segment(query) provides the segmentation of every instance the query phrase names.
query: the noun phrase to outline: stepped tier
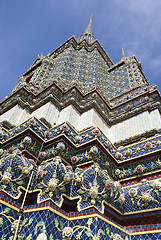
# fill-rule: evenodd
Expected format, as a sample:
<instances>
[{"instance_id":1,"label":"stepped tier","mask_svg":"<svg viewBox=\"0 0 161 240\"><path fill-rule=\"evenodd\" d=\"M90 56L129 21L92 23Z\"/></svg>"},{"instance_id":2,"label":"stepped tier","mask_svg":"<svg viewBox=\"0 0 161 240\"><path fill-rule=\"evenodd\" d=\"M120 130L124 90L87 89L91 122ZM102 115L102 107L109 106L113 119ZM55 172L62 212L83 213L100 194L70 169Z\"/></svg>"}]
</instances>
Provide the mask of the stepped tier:
<instances>
[{"instance_id":1,"label":"stepped tier","mask_svg":"<svg viewBox=\"0 0 161 240\"><path fill-rule=\"evenodd\" d=\"M161 206L161 121L160 117L161 105L160 94L156 85L150 86L144 75L141 64L135 57L126 57L122 50L122 59L115 65L93 34L91 17L90 23L83 34L77 39L73 36L52 53L45 56L39 56L29 69L20 78L13 91L4 99L0 103L0 232L3 240L14 240L18 239L35 240L65 240L84 239L101 240L109 239L116 240L161 239L161 220L160 216Z\"/></svg>"},{"instance_id":2,"label":"stepped tier","mask_svg":"<svg viewBox=\"0 0 161 240\"><path fill-rule=\"evenodd\" d=\"M30 118L31 116L35 116L38 118L44 118L52 125L61 123L68 120L78 131L91 126L96 126L100 128L104 134L108 137L110 141L117 144L117 146L123 145L140 139L144 137L158 132L161 127L160 116L160 95L155 85L150 87L144 87L130 91L129 95L125 96L126 100L122 98L115 99L115 106L112 102L108 102L103 99L99 91L99 87L91 89L88 93L83 94L82 90L78 84L72 86L68 89L64 90L64 85L59 80L54 80L54 83L53 83L40 93L35 95L27 89L23 87L0 102L0 110L1 114L0 118L0 122L8 122L8 124L15 126ZM128 97L131 93L131 99Z\"/></svg>"}]
</instances>

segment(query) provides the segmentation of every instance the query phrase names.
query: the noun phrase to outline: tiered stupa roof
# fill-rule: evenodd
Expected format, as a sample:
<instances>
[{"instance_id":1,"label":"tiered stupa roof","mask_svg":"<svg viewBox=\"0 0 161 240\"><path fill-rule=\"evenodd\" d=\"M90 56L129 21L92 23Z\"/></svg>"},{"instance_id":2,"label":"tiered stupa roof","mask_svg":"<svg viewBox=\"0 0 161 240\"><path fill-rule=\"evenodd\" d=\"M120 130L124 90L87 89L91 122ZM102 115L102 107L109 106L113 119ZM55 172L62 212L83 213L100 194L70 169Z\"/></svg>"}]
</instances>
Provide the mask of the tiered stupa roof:
<instances>
[{"instance_id":1,"label":"tiered stupa roof","mask_svg":"<svg viewBox=\"0 0 161 240\"><path fill-rule=\"evenodd\" d=\"M34 63L27 72L22 75L17 85L14 90L18 89L20 87L25 84L28 84L31 88L33 92L37 92L41 91L56 78L63 82L66 86L70 86L72 82L77 82L87 91L93 86L98 86L98 88L101 93L105 98L110 99L132 89L145 85L147 82L143 73L140 65L135 57L123 57L119 63L114 64L99 42L94 38L92 28L92 16L90 22L85 31L81 36L77 39L73 36L52 53L46 56L42 56L38 57Z\"/></svg>"},{"instance_id":2,"label":"tiered stupa roof","mask_svg":"<svg viewBox=\"0 0 161 240\"><path fill-rule=\"evenodd\" d=\"M82 239L96 239L100 240L109 239L115 240L160 239L161 233L161 221L160 217L161 203L161 123L160 115L161 107L160 95L156 85L150 86L143 73L140 63L134 56L126 57L123 49L121 59L118 63L114 64L99 42L93 36L91 16L90 22L83 34L77 39L73 36L52 53L46 56L39 56L29 69L20 78L12 93L0 102L0 214L0 234L3 240L18 239L34 240L61 239L67 240Z\"/></svg>"}]
</instances>

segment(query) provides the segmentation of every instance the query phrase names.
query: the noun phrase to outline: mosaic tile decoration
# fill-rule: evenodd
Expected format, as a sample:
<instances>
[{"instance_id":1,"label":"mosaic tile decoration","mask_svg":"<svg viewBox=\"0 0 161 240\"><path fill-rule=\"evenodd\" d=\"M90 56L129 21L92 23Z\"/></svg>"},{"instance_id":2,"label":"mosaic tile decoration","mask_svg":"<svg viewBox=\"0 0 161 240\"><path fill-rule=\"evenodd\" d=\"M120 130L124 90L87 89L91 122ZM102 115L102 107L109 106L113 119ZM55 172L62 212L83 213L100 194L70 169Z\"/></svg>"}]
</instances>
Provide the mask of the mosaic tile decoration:
<instances>
[{"instance_id":1,"label":"mosaic tile decoration","mask_svg":"<svg viewBox=\"0 0 161 240\"><path fill-rule=\"evenodd\" d=\"M35 211L34 208L28 212L29 207L25 207L25 211L22 215L21 220L21 227L18 234L19 238L26 239L38 239L42 237L46 238L47 236L51 239L62 239L63 235L68 233L71 239L116 239L126 239L124 240L133 239L158 239L160 235L160 231L154 231L154 225L150 226L146 226L146 229L150 229L150 227L153 227L153 233L149 231L149 233L144 232L144 226L141 227L140 230L135 233L129 233L125 230L118 224L111 222L105 218L101 218L101 216L95 214L88 217L89 211L84 212L84 217L75 217L78 215L69 214L63 218L59 213L52 210L51 208L47 210L48 206L44 205L46 209L42 210L41 208ZM7 207L2 204L1 206L0 219L1 223L0 228L2 230L3 238L10 239L10 237L13 237L14 231L14 227L16 226L18 215L12 208ZM134 230L137 227L133 227Z\"/></svg>"},{"instance_id":2,"label":"mosaic tile decoration","mask_svg":"<svg viewBox=\"0 0 161 240\"><path fill-rule=\"evenodd\" d=\"M105 239L118 240L153 240L161 238L161 134L161 123L160 119L161 103L160 94L156 85L150 86L144 75L140 62L134 56L127 57L123 54L122 59L115 65L99 43L94 37L92 30L92 16L89 25L79 39L72 37L52 53L46 56L39 56L30 68L20 78L12 93L0 102L0 236L2 240L15 240L19 239L30 240L58 240L62 239L67 240L82 239L101 240ZM85 129L77 131L75 125L70 124L77 121L78 126L84 123Z\"/></svg>"}]
</instances>

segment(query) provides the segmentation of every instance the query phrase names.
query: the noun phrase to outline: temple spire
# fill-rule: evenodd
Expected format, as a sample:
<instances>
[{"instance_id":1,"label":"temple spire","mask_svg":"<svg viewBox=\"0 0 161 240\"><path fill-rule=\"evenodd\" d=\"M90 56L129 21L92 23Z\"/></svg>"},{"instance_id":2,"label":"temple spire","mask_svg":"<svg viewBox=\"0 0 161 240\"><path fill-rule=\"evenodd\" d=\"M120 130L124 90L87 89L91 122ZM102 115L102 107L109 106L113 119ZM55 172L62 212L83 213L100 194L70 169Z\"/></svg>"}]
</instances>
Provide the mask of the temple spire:
<instances>
[{"instance_id":1,"label":"temple spire","mask_svg":"<svg viewBox=\"0 0 161 240\"><path fill-rule=\"evenodd\" d=\"M84 31L83 35L89 34L93 35L92 25L93 15L91 15L90 21L85 31Z\"/></svg>"},{"instance_id":2,"label":"temple spire","mask_svg":"<svg viewBox=\"0 0 161 240\"><path fill-rule=\"evenodd\" d=\"M78 39L79 42L83 41L85 38L86 40L89 44L92 44L95 40L93 33L92 27L92 23L93 15L91 15L90 21L87 27L84 32Z\"/></svg>"},{"instance_id":3,"label":"temple spire","mask_svg":"<svg viewBox=\"0 0 161 240\"><path fill-rule=\"evenodd\" d=\"M122 58L125 58L125 53L123 47L122 50Z\"/></svg>"}]
</instances>

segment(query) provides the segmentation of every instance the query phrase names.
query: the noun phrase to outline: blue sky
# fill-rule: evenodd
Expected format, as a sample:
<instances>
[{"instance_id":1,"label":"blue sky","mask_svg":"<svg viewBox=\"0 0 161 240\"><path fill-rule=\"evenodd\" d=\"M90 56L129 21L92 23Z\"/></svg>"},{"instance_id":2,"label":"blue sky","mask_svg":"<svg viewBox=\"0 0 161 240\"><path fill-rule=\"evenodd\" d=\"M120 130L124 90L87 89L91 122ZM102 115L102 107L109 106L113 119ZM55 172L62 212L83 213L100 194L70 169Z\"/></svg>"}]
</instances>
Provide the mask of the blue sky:
<instances>
[{"instance_id":1,"label":"blue sky","mask_svg":"<svg viewBox=\"0 0 161 240\"><path fill-rule=\"evenodd\" d=\"M144 73L150 84L157 84L161 90L161 0L68 0L29 0L25 1L21 0L6 0L0 2L0 94L0 100L10 93L18 81L18 77L26 71L36 59L38 54L46 55L52 52L74 34L78 38L84 31L89 22L90 16L93 13L93 30L95 38L97 38L112 60L116 63L120 60L122 46L126 56L135 55L140 62L141 60Z\"/></svg>"}]
</instances>

